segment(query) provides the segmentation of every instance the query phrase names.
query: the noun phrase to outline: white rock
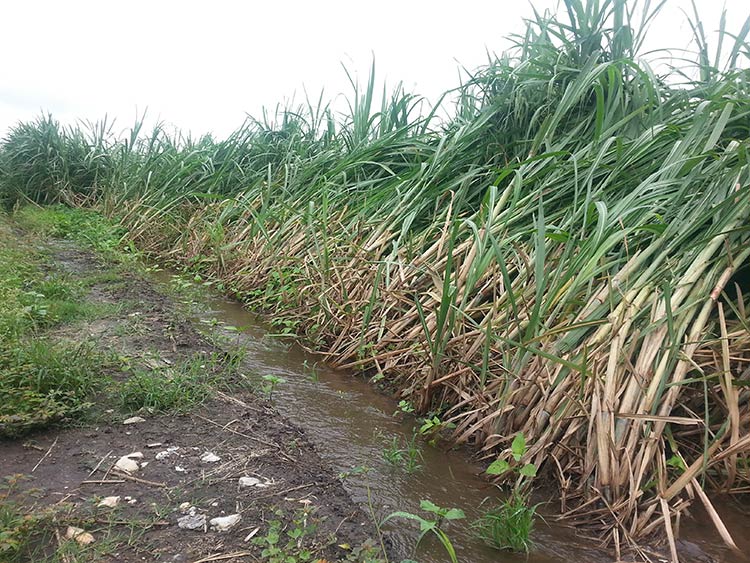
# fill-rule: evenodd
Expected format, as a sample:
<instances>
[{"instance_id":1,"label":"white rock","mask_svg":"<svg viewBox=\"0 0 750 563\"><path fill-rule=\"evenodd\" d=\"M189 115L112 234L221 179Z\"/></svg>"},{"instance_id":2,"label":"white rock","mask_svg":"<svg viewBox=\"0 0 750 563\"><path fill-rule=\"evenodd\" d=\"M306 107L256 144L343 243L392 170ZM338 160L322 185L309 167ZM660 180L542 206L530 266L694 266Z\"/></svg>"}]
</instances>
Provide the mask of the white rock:
<instances>
[{"instance_id":1,"label":"white rock","mask_svg":"<svg viewBox=\"0 0 750 563\"><path fill-rule=\"evenodd\" d=\"M201 457L201 461L207 463L211 463L220 461L221 458L215 454L211 452L207 452Z\"/></svg>"},{"instance_id":2,"label":"white rock","mask_svg":"<svg viewBox=\"0 0 750 563\"><path fill-rule=\"evenodd\" d=\"M163 445L162 442L153 442L155 443L150 443L145 446L148 448L154 448L159 447Z\"/></svg>"},{"instance_id":3,"label":"white rock","mask_svg":"<svg viewBox=\"0 0 750 563\"><path fill-rule=\"evenodd\" d=\"M210 520L211 528L217 531L226 531L230 529L236 525L240 522L242 518L240 514L234 514L222 517L217 517Z\"/></svg>"},{"instance_id":4,"label":"white rock","mask_svg":"<svg viewBox=\"0 0 750 563\"><path fill-rule=\"evenodd\" d=\"M99 507L111 507L109 508L115 507L119 504L120 496L109 496L104 498L96 505Z\"/></svg>"},{"instance_id":5,"label":"white rock","mask_svg":"<svg viewBox=\"0 0 750 563\"><path fill-rule=\"evenodd\" d=\"M139 416L135 416L124 420L122 424L127 425L133 424L140 423L147 421L145 419Z\"/></svg>"},{"instance_id":6,"label":"white rock","mask_svg":"<svg viewBox=\"0 0 750 563\"><path fill-rule=\"evenodd\" d=\"M178 527L182 529L193 530L198 530L202 529L205 530L206 524L206 516L203 514L197 514L193 515L188 515L178 518Z\"/></svg>"},{"instance_id":7,"label":"white rock","mask_svg":"<svg viewBox=\"0 0 750 563\"><path fill-rule=\"evenodd\" d=\"M65 537L68 539L75 539L79 544L84 545L88 545L94 541L94 536L83 529L71 526L68 526Z\"/></svg>"},{"instance_id":8,"label":"white rock","mask_svg":"<svg viewBox=\"0 0 750 563\"><path fill-rule=\"evenodd\" d=\"M130 496L125 496L124 499L128 504L135 504L137 501L137 499Z\"/></svg>"},{"instance_id":9,"label":"white rock","mask_svg":"<svg viewBox=\"0 0 750 563\"><path fill-rule=\"evenodd\" d=\"M180 448L177 446L171 446L164 450L159 452L155 455L155 459L162 460L175 454Z\"/></svg>"},{"instance_id":10,"label":"white rock","mask_svg":"<svg viewBox=\"0 0 750 563\"><path fill-rule=\"evenodd\" d=\"M240 488L253 486L259 488L266 488L275 485L275 481L271 479L262 480L254 477L241 477L239 480L239 484Z\"/></svg>"},{"instance_id":11,"label":"white rock","mask_svg":"<svg viewBox=\"0 0 750 563\"><path fill-rule=\"evenodd\" d=\"M182 473L186 472L186 470L184 467L177 465L176 464L175 469L174 467L175 471Z\"/></svg>"},{"instance_id":12,"label":"white rock","mask_svg":"<svg viewBox=\"0 0 750 563\"><path fill-rule=\"evenodd\" d=\"M179 505L179 509L181 513L186 514L190 511L192 505L188 502L184 502Z\"/></svg>"},{"instance_id":13,"label":"white rock","mask_svg":"<svg viewBox=\"0 0 750 563\"><path fill-rule=\"evenodd\" d=\"M114 467L119 470L129 474L137 472L139 468L139 463L127 456L122 456L124 457L119 458Z\"/></svg>"}]
</instances>

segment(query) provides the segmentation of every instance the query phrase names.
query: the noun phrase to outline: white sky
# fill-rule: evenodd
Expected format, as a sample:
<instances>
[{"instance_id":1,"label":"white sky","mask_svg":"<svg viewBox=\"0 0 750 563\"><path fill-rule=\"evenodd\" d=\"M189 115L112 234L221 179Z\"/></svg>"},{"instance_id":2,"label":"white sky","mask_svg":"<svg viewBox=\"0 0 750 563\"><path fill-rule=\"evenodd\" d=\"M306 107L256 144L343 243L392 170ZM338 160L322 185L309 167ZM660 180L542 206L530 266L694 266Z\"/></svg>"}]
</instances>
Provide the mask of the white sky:
<instances>
[{"instance_id":1,"label":"white sky","mask_svg":"<svg viewBox=\"0 0 750 563\"><path fill-rule=\"evenodd\" d=\"M79 118L95 120L107 114L123 129L132 123L137 109L197 134L210 131L222 137L242 123L246 113L259 116L263 106L272 107L296 94L296 101L303 100L303 85L314 98L324 87L327 99L350 89L341 62L365 79L374 52L378 79L392 85L402 80L408 90L436 99L442 92L457 85L459 64L471 69L486 62L486 50L500 52L506 47L503 37L522 30L521 18L532 13L526 0L431 0L319 0L209 1L133 0L63 1L5 0L0 7L0 136L17 121L33 118L44 109L66 123ZM652 46L688 47L691 32L680 9L690 10L689 0L669 0L651 34ZM727 6L729 29L737 32L750 11L749 0L696 0L707 34L717 29L722 6ZM557 6L557 0L533 0L539 11Z\"/></svg>"}]
</instances>

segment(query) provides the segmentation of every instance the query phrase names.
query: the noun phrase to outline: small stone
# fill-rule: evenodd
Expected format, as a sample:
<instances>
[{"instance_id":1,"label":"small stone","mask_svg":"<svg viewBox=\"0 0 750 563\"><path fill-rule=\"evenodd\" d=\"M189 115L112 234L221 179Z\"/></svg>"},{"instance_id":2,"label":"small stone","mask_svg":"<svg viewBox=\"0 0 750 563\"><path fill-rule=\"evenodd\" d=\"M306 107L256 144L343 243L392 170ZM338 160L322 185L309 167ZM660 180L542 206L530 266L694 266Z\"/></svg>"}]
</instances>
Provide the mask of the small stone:
<instances>
[{"instance_id":1,"label":"small stone","mask_svg":"<svg viewBox=\"0 0 750 563\"><path fill-rule=\"evenodd\" d=\"M207 452L201 457L201 461L207 463L211 463L220 461L221 458L215 454L211 452Z\"/></svg>"},{"instance_id":2,"label":"small stone","mask_svg":"<svg viewBox=\"0 0 750 563\"><path fill-rule=\"evenodd\" d=\"M176 472L178 472L182 473L186 472L186 469L184 467L177 465L176 464L175 468L174 468Z\"/></svg>"},{"instance_id":3,"label":"small stone","mask_svg":"<svg viewBox=\"0 0 750 563\"><path fill-rule=\"evenodd\" d=\"M132 424L141 423L146 421L147 420L139 416L135 416L124 420L123 423L124 425L128 425Z\"/></svg>"},{"instance_id":4,"label":"small stone","mask_svg":"<svg viewBox=\"0 0 750 563\"><path fill-rule=\"evenodd\" d=\"M159 447L163 445L162 442L153 442L155 443L150 443L145 446L148 448L154 448Z\"/></svg>"},{"instance_id":5,"label":"small stone","mask_svg":"<svg viewBox=\"0 0 750 563\"><path fill-rule=\"evenodd\" d=\"M187 514L190 510L192 505L188 502L184 502L179 505L179 509L182 514Z\"/></svg>"},{"instance_id":6,"label":"small stone","mask_svg":"<svg viewBox=\"0 0 750 563\"><path fill-rule=\"evenodd\" d=\"M115 468L126 473L131 474L137 472L139 468L139 464L128 456L124 456L119 458L115 465Z\"/></svg>"},{"instance_id":7,"label":"small stone","mask_svg":"<svg viewBox=\"0 0 750 563\"><path fill-rule=\"evenodd\" d=\"M193 530L205 530L206 526L206 516L203 514L196 514L192 515L188 515L178 518L178 527L182 529Z\"/></svg>"},{"instance_id":8,"label":"small stone","mask_svg":"<svg viewBox=\"0 0 750 563\"><path fill-rule=\"evenodd\" d=\"M222 517L217 517L210 520L211 528L217 531L226 531L230 529L236 525L240 522L242 518L240 514L234 514Z\"/></svg>"},{"instance_id":9,"label":"small stone","mask_svg":"<svg viewBox=\"0 0 750 563\"><path fill-rule=\"evenodd\" d=\"M109 496L104 498L96 505L99 507L107 507L112 508L118 505L120 500L120 496Z\"/></svg>"},{"instance_id":10,"label":"small stone","mask_svg":"<svg viewBox=\"0 0 750 563\"><path fill-rule=\"evenodd\" d=\"M177 446L171 446L164 450L159 452L155 455L155 459L162 460L175 454L180 448Z\"/></svg>"},{"instance_id":11,"label":"small stone","mask_svg":"<svg viewBox=\"0 0 750 563\"><path fill-rule=\"evenodd\" d=\"M248 487L257 486L261 483L260 479L253 477L249 477L245 476L239 478L239 487Z\"/></svg>"},{"instance_id":12,"label":"small stone","mask_svg":"<svg viewBox=\"0 0 750 563\"><path fill-rule=\"evenodd\" d=\"M73 539L77 542L82 545L86 545L91 544L94 540L94 536L82 529L72 526L68 526L65 537L68 539Z\"/></svg>"}]
</instances>

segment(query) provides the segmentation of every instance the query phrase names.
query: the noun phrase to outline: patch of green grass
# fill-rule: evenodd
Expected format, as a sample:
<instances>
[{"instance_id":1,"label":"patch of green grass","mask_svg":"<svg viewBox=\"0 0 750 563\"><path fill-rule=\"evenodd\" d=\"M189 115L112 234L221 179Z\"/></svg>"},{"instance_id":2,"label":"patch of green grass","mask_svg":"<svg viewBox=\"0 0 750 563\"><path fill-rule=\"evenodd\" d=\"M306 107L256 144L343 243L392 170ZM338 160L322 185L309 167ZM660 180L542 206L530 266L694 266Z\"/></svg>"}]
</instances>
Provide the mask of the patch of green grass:
<instances>
[{"instance_id":1,"label":"patch of green grass","mask_svg":"<svg viewBox=\"0 0 750 563\"><path fill-rule=\"evenodd\" d=\"M43 426L80 417L89 409L92 397L102 380L101 372L107 361L88 344L55 343L40 336L45 329L82 318L102 314L102 308L83 299L83 289L80 284L46 269L43 256L21 240L12 227L6 216L0 216L0 436L13 437Z\"/></svg>"},{"instance_id":2,"label":"patch of green grass","mask_svg":"<svg viewBox=\"0 0 750 563\"><path fill-rule=\"evenodd\" d=\"M197 354L193 358L178 364L155 368L132 367L128 378L116 390L120 407L127 412L145 410L151 413L185 413L195 406L201 404L210 397L215 388L227 383L231 379L236 366L231 357Z\"/></svg>"},{"instance_id":3,"label":"patch of green grass","mask_svg":"<svg viewBox=\"0 0 750 563\"><path fill-rule=\"evenodd\" d=\"M384 459L393 465L403 467L407 473L413 473L422 469L423 455L415 433L410 439L402 439L394 435L383 450L383 455Z\"/></svg>"},{"instance_id":4,"label":"patch of green grass","mask_svg":"<svg viewBox=\"0 0 750 563\"><path fill-rule=\"evenodd\" d=\"M0 217L0 337L6 341L16 340L25 335L59 324L103 314L102 308L82 298L85 292L83 285L60 273L49 271L43 267L45 263L44 256L26 243L22 243L5 217Z\"/></svg>"},{"instance_id":5,"label":"patch of green grass","mask_svg":"<svg viewBox=\"0 0 750 563\"><path fill-rule=\"evenodd\" d=\"M473 524L479 537L490 546L500 550L508 550L518 552L528 552L533 545L531 539L536 513L536 505L529 505L528 496L515 490L511 495L497 506L489 510Z\"/></svg>"},{"instance_id":6,"label":"patch of green grass","mask_svg":"<svg viewBox=\"0 0 750 563\"><path fill-rule=\"evenodd\" d=\"M103 366L107 365L106 359L89 344L69 345L36 338L19 345L0 345L0 427L0 436L15 437L37 428L83 416L92 406L91 398L107 378L102 375Z\"/></svg>"},{"instance_id":7,"label":"patch of green grass","mask_svg":"<svg viewBox=\"0 0 750 563\"><path fill-rule=\"evenodd\" d=\"M42 207L27 205L17 210L14 217L23 227L37 233L59 238L68 238L85 245L105 255L107 258L121 260L131 252L132 248L123 246L123 239L126 231L121 227L114 224L98 213L88 209L76 208L60 205Z\"/></svg>"}]
</instances>

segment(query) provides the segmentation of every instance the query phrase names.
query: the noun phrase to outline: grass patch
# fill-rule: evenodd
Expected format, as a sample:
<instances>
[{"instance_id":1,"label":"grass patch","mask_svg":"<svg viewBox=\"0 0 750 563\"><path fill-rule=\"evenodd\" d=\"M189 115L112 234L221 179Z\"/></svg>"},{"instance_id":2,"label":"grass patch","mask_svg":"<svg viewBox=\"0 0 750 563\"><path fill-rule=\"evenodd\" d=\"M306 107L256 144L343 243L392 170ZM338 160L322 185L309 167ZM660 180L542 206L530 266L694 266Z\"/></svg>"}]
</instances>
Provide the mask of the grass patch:
<instances>
[{"instance_id":1,"label":"grass patch","mask_svg":"<svg viewBox=\"0 0 750 563\"><path fill-rule=\"evenodd\" d=\"M108 362L88 344L73 345L53 342L41 339L33 339L22 345L6 345L0 348L0 436L15 437L30 431L50 424L81 417L92 405L93 394L101 387L106 378L102 376L102 366Z\"/></svg>"},{"instance_id":2,"label":"grass patch","mask_svg":"<svg viewBox=\"0 0 750 563\"><path fill-rule=\"evenodd\" d=\"M478 536L488 545L496 549L520 552L528 552L533 545L531 539L536 513L536 506L529 505L527 497L523 494L514 491L511 495L496 507L489 510L473 524Z\"/></svg>"},{"instance_id":3,"label":"grass patch","mask_svg":"<svg viewBox=\"0 0 750 563\"><path fill-rule=\"evenodd\" d=\"M14 215L15 219L25 228L35 233L58 238L68 238L97 251L109 259L120 261L131 255L133 248L123 246L123 239L126 232L122 227L115 225L100 214L94 211L80 208L73 208L62 205L57 205L46 207L27 205L18 209Z\"/></svg>"},{"instance_id":4,"label":"grass patch","mask_svg":"<svg viewBox=\"0 0 750 563\"><path fill-rule=\"evenodd\" d=\"M22 244L6 218L0 216L0 337L7 341L16 340L26 334L83 318L89 318L101 315L103 308L84 299L85 290L84 285L71 279L66 275L51 271L46 267L44 255L27 243Z\"/></svg>"},{"instance_id":5,"label":"grass patch","mask_svg":"<svg viewBox=\"0 0 750 563\"><path fill-rule=\"evenodd\" d=\"M119 404L123 411L130 413L142 410L152 413L161 413L183 414L206 401L217 387L227 384L231 379L237 367L233 357L215 354L198 354L188 360L175 365L168 365L161 368L150 368L131 367L128 379L119 386L116 392Z\"/></svg>"},{"instance_id":6,"label":"grass patch","mask_svg":"<svg viewBox=\"0 0 750 563\"><path fill-rule=\"evenodd\" d=\"M16 489L22 477L21 475L12 475L4 477L4 481L0 486L0 561L11 563L30 560L26 556L32 545L37 542L44 534L42 530L48 527L51 520L52 513L48 511L32 511L25 508L16 498Z\"/></svg>"},{"instance_id":7,"label":"grass patch","mask_svg":"<svg viewBox=\"0 0 750 563\"><path fill-rule=\"evenodd\" d=\"M83 299L84 289L82 285L47 268L42 254L20 240L5 216L0 216L0 342L0 436L14 437L44 426L80 417L90 408L92 397L102 380L102 367L107 365L105 359L88 344L55 343L49 339L41 337L41 333L50 327L101 314L102 308Z\"/></svg>"}]
</instances>

